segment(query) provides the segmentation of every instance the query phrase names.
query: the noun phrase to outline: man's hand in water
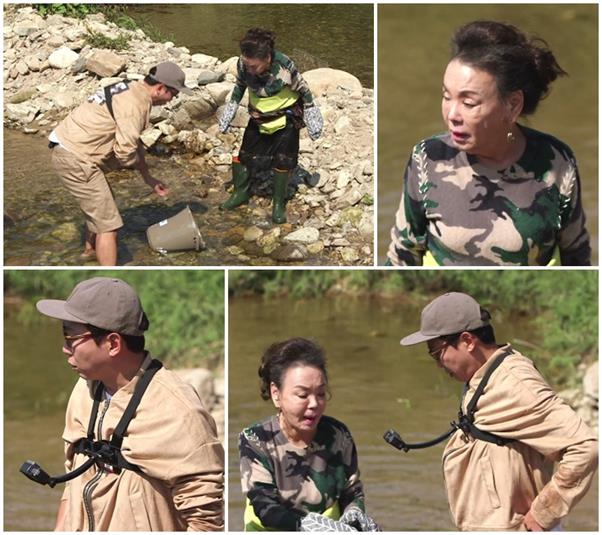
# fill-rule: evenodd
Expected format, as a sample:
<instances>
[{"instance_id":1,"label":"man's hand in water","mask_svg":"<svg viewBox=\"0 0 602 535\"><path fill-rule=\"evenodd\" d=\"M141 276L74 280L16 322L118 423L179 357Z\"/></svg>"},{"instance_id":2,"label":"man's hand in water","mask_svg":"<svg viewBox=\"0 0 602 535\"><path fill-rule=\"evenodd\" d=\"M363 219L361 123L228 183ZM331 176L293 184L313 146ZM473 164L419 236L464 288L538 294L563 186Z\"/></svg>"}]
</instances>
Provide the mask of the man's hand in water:
<instances>
[{"instance_id":1,"label":"man's hand in water","mask_svg":"<svg viewBox=\"0 0 602 535\"><path fill-rule=\"evenodd\" d=\"M167 196L170 192L169 188L162 183L162 182L151 177L145 180L145 181L153 190L156 194L162 197Z\"/></svg>"}]
</instances>

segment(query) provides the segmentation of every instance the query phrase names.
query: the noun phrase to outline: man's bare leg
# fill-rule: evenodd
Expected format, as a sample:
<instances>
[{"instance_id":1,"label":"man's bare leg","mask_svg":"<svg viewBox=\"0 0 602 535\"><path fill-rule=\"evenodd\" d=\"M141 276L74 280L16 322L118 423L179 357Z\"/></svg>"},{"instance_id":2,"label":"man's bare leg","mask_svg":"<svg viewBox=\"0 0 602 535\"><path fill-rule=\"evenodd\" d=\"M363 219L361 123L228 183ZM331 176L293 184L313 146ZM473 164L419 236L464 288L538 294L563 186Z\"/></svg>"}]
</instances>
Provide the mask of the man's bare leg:
<instances>
[{"instance_id":1,"label":"man's bare leg","mask_svg":"<svg viewBox=\"0 0 602 535\"><path fill-rule=\"evenodd\" d=\"M116 265L117 259L117 231L113 231L109 232L99 233L96 236L96 254L99 264L103 266L112 266Z\"/></svg>"},{"instance_id":2,"label":"man's bare leg","mask_svg":"<svg viewBox=\"0 0 602 535\"><path fill-rule=\"evenodd\" d=\"M85 246L84 251L81 255L83 259L90 259L96 257L96 250L95 252L96 244L96 234L92 232L86 227L85 236Z\"/></svg>"}]
</instances>

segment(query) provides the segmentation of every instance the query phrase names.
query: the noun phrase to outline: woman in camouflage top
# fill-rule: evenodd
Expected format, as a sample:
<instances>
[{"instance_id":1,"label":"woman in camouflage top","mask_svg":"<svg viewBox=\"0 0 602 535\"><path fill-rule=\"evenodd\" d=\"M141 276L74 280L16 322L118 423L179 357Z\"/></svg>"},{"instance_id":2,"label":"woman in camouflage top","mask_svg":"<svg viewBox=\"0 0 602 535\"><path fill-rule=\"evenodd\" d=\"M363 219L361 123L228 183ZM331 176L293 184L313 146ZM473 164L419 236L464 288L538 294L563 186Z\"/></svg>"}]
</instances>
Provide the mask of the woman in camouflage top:
<instances>
[{"instance_id":1,"label":"woman in camouflage top","mask_svg":"<svg viewBox=\"0 0 602 535\"><path fill-rule=\"evenodd\" d=\"M341 530L351 523L362 530L374 530L378 527L364 512L364 494L359 472L356 447L346 425L324 414L328 389L324 355L320 347L306 339L294 338L270 346L263 356L259 372L262 398L272 400L279 413L243 430L239 437L239 445L242 489L247 498L247 509L245 513L245 530L307 531L329 518L340 522L336 524Z\"/></svg>"},{"instance_id":2,"label":"woman in camouflage top","mask_svg":"<svg viewBox=\"0 0 602 535\"><path fill-rule=\"evenodd\" d=\"M403 193L392 231L387 263L395 265L549 265L557 255L563 265L590 265L591 250L581 202L580 181L576 161L570 148L556 138L519 125L518 118L532 114L554 80L565 73L543 41L528 38L515 27L497 22L477 21L461 27L453 38L453 56L445 72L443 83L442 112L448 129L446 134L426 139L415 146L405 173Z\"/></svg>"},{"instance_id":3,"label":"woman in camouflage top","mask_svg":"<svg viewBox=\"0 0 602 535\"><path fill-rule=\"evenodd\" d=\"M315 104L309 87L290 58L275 49L275 36L271 31L252 27L240 42L241 55L238 61L236 85L230 100L225 107L219 121L220 132L226 132L236 113L245 91L249 90L249 111L250 119L245 131L239 156L233 159L233 176L234 190L229 199L220 205L221 209L232 210L250 199L250 176L254 173L271 170L274 178L273 193L272 222L279 224L286 222L285 206L288 182L292 171L297 165L299 148L299 131L306 125L310 139L315 140L320 136L323 124L321 113Z\"/></svg>"}]
</instances>

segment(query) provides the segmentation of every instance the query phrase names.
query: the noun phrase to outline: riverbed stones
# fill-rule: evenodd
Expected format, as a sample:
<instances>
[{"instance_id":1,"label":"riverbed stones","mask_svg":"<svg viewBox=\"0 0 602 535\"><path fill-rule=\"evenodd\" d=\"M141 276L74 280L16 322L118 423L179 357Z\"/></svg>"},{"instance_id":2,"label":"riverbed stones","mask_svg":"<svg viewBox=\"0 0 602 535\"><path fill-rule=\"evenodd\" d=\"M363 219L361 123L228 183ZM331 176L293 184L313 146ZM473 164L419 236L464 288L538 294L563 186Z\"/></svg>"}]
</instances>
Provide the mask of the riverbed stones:
<instances>
[{"instance_id":1,"label":"riverbed stones","mask_svg":"<svg viewBox=\"0 0 602 535\"><path fill-rule=\"evenodd\" d=\"M87 57L85 63L85 68L90 72L103 78L115 76L125 69L126 65L125 59L117 54L107 50L96 50Z\"/></svg>"},{"instance_id":2,"label":"riverbed stones","mask_svg":"<svg viewBox=\"0 0 602 535\"><path fill-rule=\"evenodd\" d=\"M61 46L60 48L51 53L48 59L49 64L52 68L61 69L67 69L78 59L79 55L75 52L69 48L65 46Z\"/></svg>"},{"instance_id":3,"label":"riverbed stones","mask_svg":"<svg viewBox=\"0 0 602 535\"><path fill-rule=\"evenodd\" d=\"M288 242L295 242L302 243L306 244L316 242L319 238L319 231L312 227L304 227L289 234L284 237L284 240Z\"/></svg>"},{"instance_id":4,"label":"riverbed stones","mask_svg":"<svg viewBox=\"0 0 602 535\"><path fill-rule=\"evenodd\" d=\"M27 88L20 91L11 97L9 98L9 102L13 104L18 104L26 101L37 95L38 92L36 88Z\"/></svg>"},{"instance_id":5,"label":"riverbed stones","mask_svg":"<svg viewBox=\"0 0 602 535\"><path fill-rule=\"evenodd\" d=\"M32 122L39 111L39 107L27 102L24 102L16 104L8 104L5 106L6 112L6 118L14 122L19 123L24 125Z\"/></svg>"},{"instance_id":6,"label":"riverbed stones","mask_svg":"<svg viewBox=\"0 0 602 535\"><path fill-rule=\"evenodd\" d=\"M144 145L148 148L154 145L158 141L162 134L161 130L157 128L150 128L145 130L144 130L140 136L140 139Z\"/></svg>"},{"instance_id":7,"label":"riverbed stones","mask_svg":"<svg viewBox=\"0 0 602 535\"><path fill-rule=\"evenodd\" d=\"M254 242L258 240L264 233L264 231L258 227L256 226L252 226L246 229L243 237L245 241L250 242Z\"/></svg>"},{"instance_id":8,"label":"riverbed stones","mask_svg":"<svg viewBox=\"0 0 602 535\"><path fill-rule=\"evenodd\" d=\"M308 251L303 245L299 244L286 244L274 250L274 251L271 257L280 262L291 262L300 261L304 259L308 256Z\"/></svg>"},{"instance_id":9,"label":"riverbed stones","mask_svg":"<svg viewBox=\"0 0 602 535\"><path fill-rule=\"evenodd\" d=\"M76 101L76 95L72 92L66 91L64 92L60 92L54 95L52 99L54 103L54 105L60 109L67 108L67 109L73 107Z\"/></svg>"},{"instance_id":10,"label":"riverbed stones","mask_svg":"<svg viewBox=\"0 0 602 535\"><path fill-rule=\"evenodd\" d=\"M56 227L51 233L51 236L55 238L64 243L77 240L80 235L80 230L78 226L73 222L66 222Z\"/></svg>"}]
</instances>

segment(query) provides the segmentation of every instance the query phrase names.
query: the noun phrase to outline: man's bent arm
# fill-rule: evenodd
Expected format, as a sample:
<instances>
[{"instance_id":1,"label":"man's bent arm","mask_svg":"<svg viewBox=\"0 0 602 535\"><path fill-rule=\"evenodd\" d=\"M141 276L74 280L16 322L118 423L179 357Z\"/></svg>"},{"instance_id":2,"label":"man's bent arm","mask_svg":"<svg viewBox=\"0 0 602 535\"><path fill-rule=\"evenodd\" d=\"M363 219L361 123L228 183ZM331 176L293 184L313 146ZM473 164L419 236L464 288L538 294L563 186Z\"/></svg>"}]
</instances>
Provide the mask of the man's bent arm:
<instances>
[{"instance_id":1,"label":"man's bent arm","mask_svg":"<svg viewBox=\"0 0 602 535\"><path fill-rule=\"evenodd\" d=\"M598 461L598 440L592 439L569 447L563 454L551 480L536 497L531 505L530 513L540 526L550 529L557 525L560 519L567 515L572 508L585 494L589 488L594 477Z\"/></svg>"},{"instance_id":2,"label":"man's bent arm","mask_svg":"<svg viewBox=\"0 0 602 535\"><path fill-rule=\"evenodd\" d=\"M179 477L175 480L170 481L171 490L175 507L187 526L187 531L219 531L224 529L224 452L220 442L206 443L198 450L189 456L189 460L194 460L196 466L195 473ZM188 460L184 459L181 465L186 465ZM198 463L198 459L203 459L202 466Z\"/></svg>"}]
</instances>

